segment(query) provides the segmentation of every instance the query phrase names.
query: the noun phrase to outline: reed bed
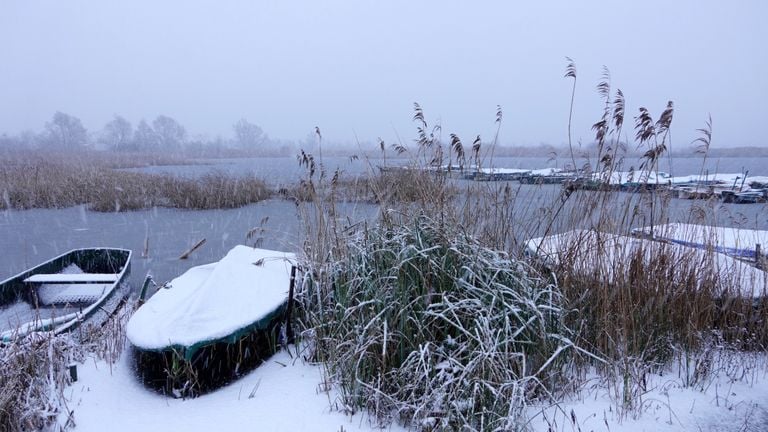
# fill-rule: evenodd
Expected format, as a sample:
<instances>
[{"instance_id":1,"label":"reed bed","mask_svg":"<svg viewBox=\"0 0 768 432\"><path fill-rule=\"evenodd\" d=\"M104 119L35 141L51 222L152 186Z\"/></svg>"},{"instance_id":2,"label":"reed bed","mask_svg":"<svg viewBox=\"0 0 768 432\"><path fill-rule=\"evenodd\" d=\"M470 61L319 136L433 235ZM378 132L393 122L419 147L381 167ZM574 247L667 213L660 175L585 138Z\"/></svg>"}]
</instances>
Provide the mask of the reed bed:
<instances>
[{"instance_id":1,"label":"reed bed","mask_svg":"<svg viewBox=\"0 0 768 432\"><path fill-rule=\"evenodd\" d=\"M32 162L37 161L56 161L68 165L80 165L85 164L98 167L115 169L136 168L151 166L186 165L195 164L200 164L200 162L182 154L167 152L118 152L82 149L78 150L62 151L51 149L34 150L30 149L17 149L9 147L0 148L0 163L5 164L14 164L20 161Z\"/></svg>"},{"instance_id":2,"label":"reed bed","mask_svg":"<svg viewBox=\"0 0 768 432\"><path fill-rule=\"evenodd\" d=\"M0 166L0 209L60 208L87 204L92 211L110 212L138 210L158 206L185 209L214 209L239 207L269 198L273 193L263 181L253 176L231 177L219 172L213 172L196 179L192 179L168 175L155 175L115 170L82 160L78 162L41 159L21 159Z\"/></svg>"}]
</instances>

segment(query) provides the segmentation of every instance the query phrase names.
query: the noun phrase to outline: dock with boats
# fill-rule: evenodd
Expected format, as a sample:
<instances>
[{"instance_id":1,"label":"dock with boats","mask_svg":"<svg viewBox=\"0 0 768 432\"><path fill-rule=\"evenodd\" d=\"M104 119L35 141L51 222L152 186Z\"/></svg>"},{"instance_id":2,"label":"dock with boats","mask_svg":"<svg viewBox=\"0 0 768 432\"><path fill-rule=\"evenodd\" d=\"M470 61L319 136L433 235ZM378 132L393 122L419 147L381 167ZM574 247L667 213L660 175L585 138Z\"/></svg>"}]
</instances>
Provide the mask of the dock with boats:
<instances>
[{"instance_id":1,"label":"dock with boats","mask_svg":"<svg viewBox=\"0 0 768 432\"><path fill-rule=\"evenodd\" d=\"M604 190L627 192L640 192L651 191L666 192L673 198L690 200L699 199L716 200L731 204L752 204L768 202L768 176L749 176L749 172L693 175L673 177L667 173L659 171L641 172L589 172L559 168L547 168L535 169L445 165L428 167L408 166L379 166L381 173L392 173L419 170L457 180L488 182L515 182L532 185L564 185L573 190Z\"/></svg>"}]
</instances>

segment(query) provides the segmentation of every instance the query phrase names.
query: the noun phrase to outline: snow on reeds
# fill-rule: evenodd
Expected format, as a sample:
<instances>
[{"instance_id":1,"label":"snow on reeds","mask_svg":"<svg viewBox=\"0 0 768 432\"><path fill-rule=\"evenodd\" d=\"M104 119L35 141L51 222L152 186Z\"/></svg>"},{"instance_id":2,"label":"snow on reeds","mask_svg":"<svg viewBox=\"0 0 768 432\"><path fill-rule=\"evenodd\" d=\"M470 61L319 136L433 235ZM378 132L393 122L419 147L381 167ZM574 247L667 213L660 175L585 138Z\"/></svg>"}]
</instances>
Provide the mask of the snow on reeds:
<instances>
[{"instance_id":1,"label":"snow on reeds","mask_svg":"<svg viewBox=\"0 0 768 432\"><path fill-rule=\"evenodd\" d=\"M419 174L387 187L412 189L407 195L378 191L379 219L355 223L339 216L334 205L337 182L322 175L322 162L303 152L300 161L310 173L304 181L311 205L301 207L307 230L304 242L306 281L302 297L305 335L314 341L315 357L326 364L329 382L341 387L343 411L369 410L381 420L396 420L429 430L513 430L527 427L523 407L541 397L551 397L556 405L562 392L577 390L595 373L612 398L611 405L620 418L642 415L649 374L676 369L684 372L684 387L713 380L720 373L710 359L726 352L745 353L732 356L734 363L749 361L749 352L764 352L768 337L768 303L762 293L766 277L745 263L717 259L710 250L691 253L664 245L617 249L612 241L639 226L656 226L673 221L669 194L646 185L627 193L601 188L595 191L578 191L568 185L531 187L505 183L456 183L434 173L434 167L465 163L466 154L459 139L441 142L439 126L428 128L422 109L416 104L417 148L413 151L400 142L391 147L400 155L410 156L414 169L399 172ZM623 93L611 97L610 78L606 70L598 89L606 107L594 128L599 158L585 161L583 171L606 179L622 169L628 154L621 133L625 116ZM655 121L646 107L635 118L636 145L647 150L630 170L646 180L658 174L659 161L668 155L673 108L671 101ZM547 241L576 228L591 234L589 242L576 237L567 245L557 245L555 262L524 254L526 241L537 236ZM688 223L710 223L724 217L711 201L693 205L684 217ZM382 173L370 170L367 185L381 184ZM476 139L472 158L479 167L482 142ZM759 289L744 296L745 283L757 284Z\"/></svg>"},{"instance_id":2,"label":"snow on reeds","mask_svg":"<svg viewBox=\"0 0 768 432\"><path fill-rule=\"evenodd\" d=\"M564 379L562 372L574 352L570 332L563 324L560 292L556 284L521 261L511 260L506 254L484 247L471 237L451 227L421 216L405 224L374 228L349 238L344 253L327 263L307 263L308 275L302 300L308 327L313 335L317 359L326 363L330 376L340 385L344 408L352 412L364 407L383 420L392 420L439 429L509 429L518 423L528 400L549 395Z\"/></svg>"},{"instance_id":3,"label":"snow on reeds","mask_svg":"<svg viewBox=\"0 0 768 432\"><path fill-rule=\"evenodd\" d=\"M74 353L75 347L70 338L36 334L19 342L13 343L0 348L0 430L12 432L21 431L40 430L54 423L62 412L66 412L62 390L69 381L68 365Z\"/></svg>"},{"instance_id":4,"label":"snow on reeds","mask_svg":"<svg viewBox=\"0 0 768 432\"><path fill-rule=\"evenodd\" d=\"M268 198L272 193L263 181L252 176L232 177L219 172L208 173L196 179L191 179L168 175L154 175L116 170L107 167L105 162L99 162L99 158L93 159L41 159L31 157L23 159L16 159L0 165L0 209L59 208L87 204L91 210L106 212L137 210L157 206L188 209L210 209L239 207Z\"/></svg>"},{"instance_id":5,"label":"snow on reeds","mask_svg":"<svg viewBox=\"0 0 768 432\"><path fill-rule=\"evenodd\" d=\"M87 354L92 354L94 358L105 360L110 366L117 361L125 343L124 328L133 307L129 304L121 308L101 327L81 327L70 334L54 335L49 332L32 333L24 338L4 343L0 347L0 431L23 432L41 430L65 430L75 425L71 407L67 406L67 399L63 393L65 387L72 382L72 368L78 362L82 362Z\"/></svg>"}]
</instances>

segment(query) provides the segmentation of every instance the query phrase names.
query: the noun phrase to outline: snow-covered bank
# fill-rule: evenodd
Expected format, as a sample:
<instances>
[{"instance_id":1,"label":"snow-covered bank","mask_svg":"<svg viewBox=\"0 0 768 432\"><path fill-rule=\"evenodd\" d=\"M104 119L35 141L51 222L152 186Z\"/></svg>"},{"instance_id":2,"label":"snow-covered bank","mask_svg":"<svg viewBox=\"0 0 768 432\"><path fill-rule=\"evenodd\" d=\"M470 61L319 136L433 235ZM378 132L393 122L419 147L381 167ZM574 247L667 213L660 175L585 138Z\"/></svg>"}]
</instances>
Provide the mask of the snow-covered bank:
<instances>
[{"instance_id":1,"label":"snow-covered bank","mask_svg":"<svg viewBox=\"0 0 768 432\"><path fill-rule=\"evenodd\" d=\"M544 408L532 407L529 411L531 429L535 431L569 432L574 431L649 432L679 432L686 431L709 432L755 432L768 430L768 358L765 354L719 351L708 359L712 375L699 379L698 383L686 385L685 372L676 368L668 368L663 375L651 373L644 375L645 388L641 389L632 409L624 410L617 408L622 396L621 388L616 388L605 380L595 377L587 383L579 394L562 403Z\"/></svg>"},{"instance_id":2,"label":"snow-covered bank","mask_svg":"<svg viewBox=\"0 0 768 432\"><path fill-rule=\"evenodd\" d=\"M193 399L184 400L168 398L143 387L133 374L131 356L128 352L123 353L120 360L111 367L105 362L89 360L78 366L79 380L65 390L69 410L73 412L76 432L99 431L121 432L182 431L328 431L364 431L381 430L365 415L346 416L331 407L336 404L334 392L324 392L321 368L291 358L287 352L281 351L266 361L262 366L235 382L215 392ZM404 429L393 426L386 430L399 431Z\"/></svg>"},{"instance_id":3,"label":"snow-covered bank","mask_svg":"<svg viewBox=\"0 0 768 432\"><path fill-rule=\"evenodd\" d=\"M321 368L296 361L283 351L271 358L262 366L236 382L213 393L193 399L183 400L167 398L143 387L133 375L128 352L111 369L107 363L90 360L78 366L79 380L65 390L69 410L74 411L75 432L100 431L120 432L153 431L321 431L381 431L363 413L348 417L331 408L335 400L333 392L324 392ZM597 377L588 382L579 394L559 404L543 408L534 406L528 410L530 428L535 431L675 431L768 431L768 358L763 354L732 353L712 360L717 374L686 388L684 373L671 370L662 375L648 374L639 409L623 412L617 406L619 391ZM407 429L394 425L384 430L403 431Z\"/></svg>"}]
</instances>

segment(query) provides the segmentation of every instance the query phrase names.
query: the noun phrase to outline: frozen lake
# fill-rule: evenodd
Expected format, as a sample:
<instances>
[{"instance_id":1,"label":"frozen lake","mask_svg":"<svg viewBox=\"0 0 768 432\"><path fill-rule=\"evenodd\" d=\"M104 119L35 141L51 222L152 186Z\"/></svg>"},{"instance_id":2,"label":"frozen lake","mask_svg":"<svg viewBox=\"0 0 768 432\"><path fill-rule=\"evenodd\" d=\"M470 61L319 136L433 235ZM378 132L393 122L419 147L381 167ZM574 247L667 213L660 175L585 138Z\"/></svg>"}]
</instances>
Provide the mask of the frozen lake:
<instances>
[{"instance_id":1,"label":"frozen lake","mask_svg":"<svg viewBox=\"0 0 768 432\"><path fill-rule=\"evenodd\" d=\"M302 231L298 207L292 201L273 199L236 209L195 211L161 208L119 213L101 213L88 211L84 206L60 209L41 209L0 211L0 281L34 265L74 248L98 246L121 247L133 250L132 279L134 287L139 287L146 273L151 272L158 282L169 280L193 266L218 260L233 246L246 243L246 233L266 218L261 247L292 252L299 250ZM214 164L145 168L141 171L164 172L195 176L215 170L236 174L253 173L273 184L294 182L303 173L295 158L264 158L218 161ZM550 207L559 195L560 185L537 186L511 183L518 197L515 212L515 223L531 225L531 236L541 235L540 228L536 228L537 209ZM768 229L768 207L764 204L748 205L718 204L716 213L706 221L715 225ZM767 159L725 158L711 162L722 172L739 172L743 167L757 174L768 175ZM325 165L330 172L337 167L349 173L362 173L383 161L351 161L347 158L327 158ZM379 210L378 205L342 203L338 206L343 215L353 222L374 217ZM670 222L690 222L693 207L705 205L699 201L671 200ZM546 158L497 158L496 166L513 167L541 167L562 164L562 160L547 162ZM699 172L701 160L697 158L682 159L674 174L681 175ZM180 255L204 237L207 242L186 260L178 260ZM569 219L588 226L589 220L578 222L579 214L569 215ZM148 241L148 254L144 258L145 241ZM387 160L388 164L399 164L404 162ZM457 181L458 186L471 184L464 181ZM558 232L562 227L555 225L552 232ZM624 201L630 194L618 194ZM567 206L562 213L569 214Z\"/></svg>"}]
</instances>

